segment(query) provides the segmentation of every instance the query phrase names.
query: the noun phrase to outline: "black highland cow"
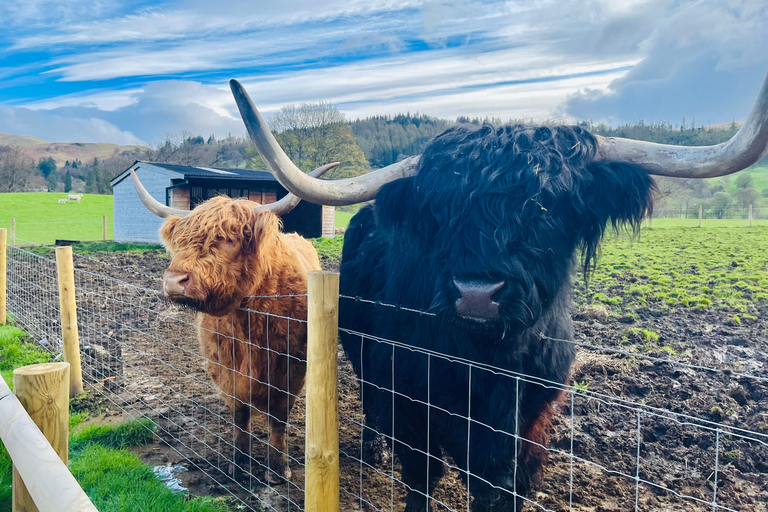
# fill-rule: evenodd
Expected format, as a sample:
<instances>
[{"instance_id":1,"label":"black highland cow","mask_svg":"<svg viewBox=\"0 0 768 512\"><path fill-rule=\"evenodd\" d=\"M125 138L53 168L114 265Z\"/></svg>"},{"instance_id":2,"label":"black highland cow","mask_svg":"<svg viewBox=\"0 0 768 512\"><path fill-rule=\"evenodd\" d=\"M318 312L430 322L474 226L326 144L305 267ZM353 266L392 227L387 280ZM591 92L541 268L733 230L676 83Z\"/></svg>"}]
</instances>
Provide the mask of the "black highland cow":
<instances>
[{"instance_id":1,"label":"black highland cow","mask_svg":"<svg viewBox=\"0 0 768 512\"><path fill-rule=\"evenodd\" d=\"M569 312L574 253L581 248L586 268L593 260L603 232L607 224L636 226L651 208L652 179L640 168L631 164L594 162L595 138L579 128L560 127L531 129L520 126L486 127L474 130L454 128L437 137L422 154L417 175L387 184L377 194L375 204L365 207L352 220L344 240L340 293L437 313L434 317L342 299L339 325L431 351L497 367L558 384L566 383L575 353L573 345L548 339L573 339L573 326ZM342 332L341 341L357 373L373 386L364 384L362 400L368 426L391 438L394 420L395 451L402 466L402 481L411 488L407 510L423 510L429 493L442 475L443 465L433 459L427 472L426 452L440 459L443 453L451 456L459 468L472 471L469 485L477 510L514 510L513 490L524 497L543 459L544 450L529 442L514 443L517 423L521 437L546 446L552 409L560 391L553 386L546 387L476 368L469 383L469 365L428 356L378 342Z\"/></svg>"},{"instance_id":2,"label":"black highland cow","mask_svg":"<svg viewBox=\"0 0 768 512\"><path fill-rule=\"evenodd\" d=\"M320 181L304 175L282 151L242 86L233 79L231 86L247 129L265 163L291 193L318 204L341 205L376 199L353 218L345 237L341 269L341 294L429 312L424 314L344 298L340 306L340 326L372 337L342 331L342 343L363 385L361 398L368 426L393 440L408 491L406 511L421 511L434 504L428 497L443 473L442 456L449 455L463 472L476 511L520 511L544 457L553 411L575 355L573 345L559 340L574 339L570 311L570 281L580 252L584 273L594 264L602 234L608 227L637 229L642 218L651 211L652 175L700 178L728 175L750 166L768 152L768 76L744 125L730 141L715 146L683 147L596 136L576 127L485 126L474 130L454 128L437 137L422 154L355 179Z\"/></svg>"}]
</instances>

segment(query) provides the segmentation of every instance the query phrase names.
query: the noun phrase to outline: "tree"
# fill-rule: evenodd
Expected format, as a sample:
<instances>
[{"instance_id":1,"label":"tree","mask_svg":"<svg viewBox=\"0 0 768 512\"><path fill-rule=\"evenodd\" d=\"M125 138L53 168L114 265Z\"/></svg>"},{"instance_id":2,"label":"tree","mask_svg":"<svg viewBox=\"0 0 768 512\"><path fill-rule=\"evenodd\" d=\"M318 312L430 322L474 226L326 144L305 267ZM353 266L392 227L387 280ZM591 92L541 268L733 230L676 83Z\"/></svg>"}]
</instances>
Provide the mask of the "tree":
<instances>
[{"instance_id":1,"label":"tree","mask_svg":"<svg viewBox=\"0 0 768 512\"><path fill-rule=\"evenodd\" d=\"M721 191L714 194L712 200L712 206L713 212L716 218L720 219L724 218L726 214L728 209L731 205L731 196L725 192Z\"/></svg>"},{"instance_id":2,"label":"tree","mask_svg":"<svg viewBox=\"0 0 768 512\"><path fill-rule=\"evenodd\" d=\"M0 146L0 192L17 192L26 190L34 174L34 161L27 157L22 147L15 146Z\"/></svg>"},{"instance_id":3,"label":"tree","mask_svg":"<svg viewBox=\"0 0 768 512\"><path fill-rule=\"evenodd\" d=\"M738 175L736 179L736 184L738 189L744 189L753 187L753 178L751 174L744 172Z\"/></svg>"},{"instance_id":4,"label":"tree","mask_svg":"<svg viewBox=\"0 0 768 512\"><path fill-rule=\"evenodd\" d=\"M328 179L336 179L356 176L368 172L368 165L365 156L358 146L349 124L336 106L325 102L285 106L273 118L270 124L273 131L277 132L276 137L281 146L298 167L307 172L328 163L336 161L342 162L340 166L326 174Z\"/></svg>"},{"instance_id":5,"label":"tree","mask_svg":"<svg viewBox=\"0 0 768 512\"><path fill-rule=\"evenodd\" d=\"M757 192L754 188L751 187L747 188L741 188L737 190L736 195L736 199L739 206L743 208L747 208L750 206L755 206L757 202L759 196Z\"/></svg>"},{"instance_id":6,"label":"tree","mask_svg":"<svg viewBox=\"0 0 768 512\"><path fill-rule=\"evenodd\" d=\"M47 182L48 192L56 192L58 187L58 178L57 173L54 171L48 175Z\"/></svg>"},{"instance_id":7,"label":"tree","mask_svg":"<svg viewBox=\"0 0 768 512\"><path fill-rule=\"evenodd\" d=\"M98 193L98 175L96 170L92 168L88 173L86 181L85 192L94 194Z\"/></svg>"},{"instance_id":8,"label":"tree","mask_svg":"<svg viewBox=\"0 0 768 512\"><path fill-rule=\"evenodd\" d=\"M49 157L44 159L40 159L38 164L38 168L43 174L47 179L50 174L56 171L57 167L55 161L52 157Z\"/></svg>"},{"instance_id":9,"label":"tree","mask_svg":"<svg viewBox=\"0 0 768 512\"><path fill-rule=\"evenodd\" d=\"M68 192L72 191L72 175L70 170L67 170L65 177L64 184L64 192Z\"/></svg>"}]
</instances>

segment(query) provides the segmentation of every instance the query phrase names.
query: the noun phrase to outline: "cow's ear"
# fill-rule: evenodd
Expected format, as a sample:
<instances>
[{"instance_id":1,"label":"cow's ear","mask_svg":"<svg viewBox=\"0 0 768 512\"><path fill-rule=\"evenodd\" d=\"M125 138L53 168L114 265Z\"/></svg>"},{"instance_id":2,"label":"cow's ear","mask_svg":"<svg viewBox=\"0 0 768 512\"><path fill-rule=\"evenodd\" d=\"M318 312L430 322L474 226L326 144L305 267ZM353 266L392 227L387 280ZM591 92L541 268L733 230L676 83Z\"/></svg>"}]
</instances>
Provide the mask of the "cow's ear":
<instances>
[{"instance_id":1,"label":"cow's ear","mask_svg":"<svg viewBox=\"0 0 768 512\"><path fill-rule=\"evenodd\" d=\"M243 245L244 250L256 251L260 244L264 243L266 239L272 238L278 234L281 226L281 219L269 211L260 211L258 212L253 212L254 217L249 224L248 228L244 228L242 233Z\"/></svg>"},{"instance_id":2,"label":"cow's ear","mask_svg":"<svg viewBox=\"0 0 768 512\"><path fill-rule=\"evenodd\" d=\"M173 237L173 233L175 229L177 224L182 218L177 216L171 216L164 222L160 229L160 236L161 240L166 247L169 247L171 243Z\"/></svg>"},{"instance_id":3,"label":"cow's ear","mask_svg":"<svg viewBox=\"0 0 768 512\"><path fill-rule=\"evenodd\" d=\"M609 227L617 231L625 227L634 232L638 232L643 219L652 212L652 199L656 189L654 181L643 168L631 164L612 162L593 162L586 169L578 187L578 197L574 198L574 204L577 210L576 216L584 259L585 270L594 264L601 239L605 231Z\"/></svg>"}]
</instances>

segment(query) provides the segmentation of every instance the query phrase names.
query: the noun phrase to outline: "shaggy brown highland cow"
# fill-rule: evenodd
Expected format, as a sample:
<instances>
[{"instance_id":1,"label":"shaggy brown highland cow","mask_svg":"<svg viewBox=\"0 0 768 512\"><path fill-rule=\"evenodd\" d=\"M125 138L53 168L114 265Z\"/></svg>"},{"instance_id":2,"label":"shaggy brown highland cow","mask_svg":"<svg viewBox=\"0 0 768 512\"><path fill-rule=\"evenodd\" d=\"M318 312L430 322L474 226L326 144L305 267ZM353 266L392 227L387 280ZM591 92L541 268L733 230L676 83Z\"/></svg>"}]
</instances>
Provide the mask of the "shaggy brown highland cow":
<instances>
[{"instance_id":1,"label":"shaggy brown highland cow","mask_svg":"<svg viewBox=\"0 0 768 512\"><path fill-rule=\"evenodd\" d=\"M306 351L306 324L273 317L254 312L263 312L287 318L306 319L307 271L321 270L317 254L310 242L295 234L281 234L279 217L269 212L254 212L254 202L216 197L199 206L187 218L171 217L162 225L161 236L173 258L164 278L164 294L169 300L188 305L199 311L197 322L201 349L206 358L208 373L233 412L236 425L234 471L245 469L250 455L249 426L252 407L269 417L269 448L265 478L270 482L276 482L275 474L279 477L291 477L286 455L286 425L289 412L304 383ZM263 298L283 295L295 297Z\"/></svg>"},{"instance_id":2,"label":"shaggy brown highland cow","mask_svg":"<svg viewBox=\"0 0 768 512\"><path fill-rule=\"evenodd\" d=\"M306 323L287 319L306 319L307 272L321 269L314 246L299 235L281 233L278 214L288 213L300 200L291 194L276 203L261 205L247 200L216 197L189 211L170 208L154 200L143 187L134 173L133 178L138 195L150 211L167 219L159 232L172 259L163 281L163 291L167 300L187 305L199 311L196 321L201 350L206 359L208 373L234 415L236 428L232 474L235 478L250 468L251 452L249 433L252 409L267 416L269 439L265 476L266 482L275 483L291 475L286 454L286 424L296 396L304 385L306 369ZM313 171L312 176L319 176L336 164Z\"/></svg>"}]
</instances>

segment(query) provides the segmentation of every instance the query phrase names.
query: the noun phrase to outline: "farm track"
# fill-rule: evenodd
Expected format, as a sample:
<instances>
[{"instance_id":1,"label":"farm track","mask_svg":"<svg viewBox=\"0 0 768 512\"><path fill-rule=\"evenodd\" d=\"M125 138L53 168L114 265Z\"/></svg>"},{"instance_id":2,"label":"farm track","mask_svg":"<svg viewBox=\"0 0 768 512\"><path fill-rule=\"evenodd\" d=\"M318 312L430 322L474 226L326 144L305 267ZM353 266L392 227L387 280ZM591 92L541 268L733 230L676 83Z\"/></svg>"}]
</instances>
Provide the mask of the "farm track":
<instances>
[{"instance_id":1,"label":"farm track","mask_svg":"<svg viewBox=\"0 0 768 512\"><path fill-rule=\"evenodd\" d=\"M575 382L584 383L584 389L567 397L556 417L549 463L530 498L549 511L609 512L635 509L653 511L712 511L715 457L718 453L717 504L737 511L768 512L768 445L729 434L734 427L762 434L758 439L768 443L768 381L696 369L608 352L581 348L572 374ZM195 494L234 494L256 510L262 510L261 501L282 512L303 503L303 469L292 460L292 483L268 488L257 482L262 472L254 464L252 476L235 483L225 475L233 430L231 415L206 376L195 333L193 312L165 303L156 291L160 285L149 276L160 277L169 262L158 253L97 255L108 265L77 257L81 339L87 349L84 360L91 387L103 392L113 420L124 417L116 408L150 416L158 425L161 442L136 450L151 464L189 460L198 467L181 476ZM732 312L684 308L663 311L651 306L639 309L633 318L610 315L600 308L583 307L575 311L577 342L640 353L651 358L669 359L768 379L768 305L755 305L755 318L734 324ZM389 474L399 477L397 463L360 470L360 463L343 455L360 456L360 406L351 369L341 353L340 391L342 487L382 510L404 502L404 486L391 483ZM448 472L434 497L455 510L467 510L467 493L456 472ZM290 416L289 454L299 461L303 460L304 411L299 401ZM254 459L265 460L266 424L259 420L252 426ZM359 510L359 500L342 491L342 510ZM652 329L660 338L652 343L642 338L640 328ZM638 473L638 405L646 409L640 416L640 461ZM663 487L636 484L634 479L616 473L635 476ZM701 422L720 423L722 427L706 431ZM619 279L611 294L621 296L623 285ZM653 415L650 408L663 409L673 414ZM679 414L698 419L681 424ZM130 285L95 276L107 275ZM572 428L574 463L570 463ZM695 496L700 502L675 495Z\"/></svg>"}]
</instances>

